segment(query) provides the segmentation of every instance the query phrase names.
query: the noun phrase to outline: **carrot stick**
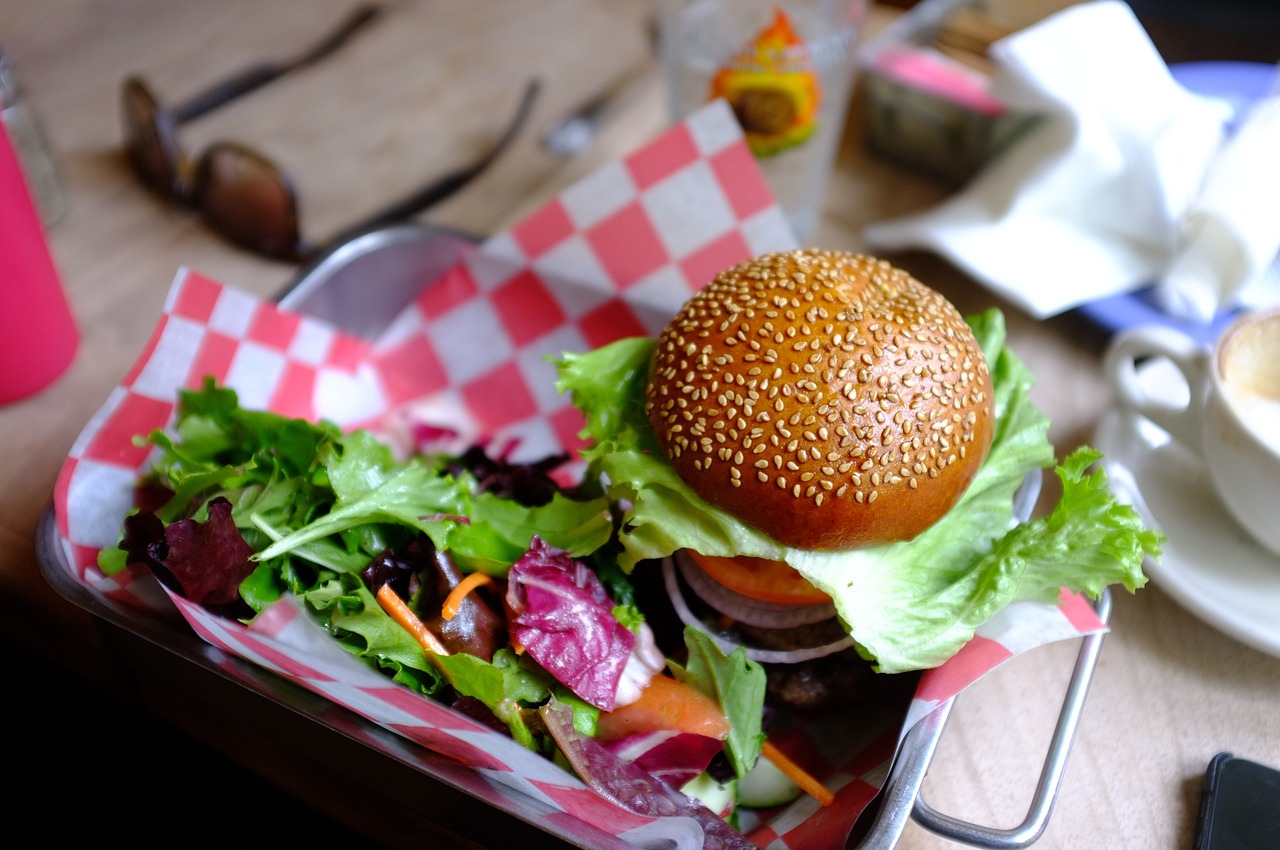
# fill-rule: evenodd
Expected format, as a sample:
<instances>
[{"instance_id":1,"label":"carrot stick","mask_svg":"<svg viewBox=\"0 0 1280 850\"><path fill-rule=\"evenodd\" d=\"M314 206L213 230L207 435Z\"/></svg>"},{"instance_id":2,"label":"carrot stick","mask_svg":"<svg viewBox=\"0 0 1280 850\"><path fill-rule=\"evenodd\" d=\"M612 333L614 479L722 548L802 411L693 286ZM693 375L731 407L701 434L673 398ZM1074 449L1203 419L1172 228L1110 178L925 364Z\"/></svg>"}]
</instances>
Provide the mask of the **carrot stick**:
<instances>
[{"instance_id":1,"label":"carrot stick","mask_svg":"<svg viewBox=\"0 0 1280 850\"><path fill-rule=\"evenodd\" d=\"M801 788L806 793L818 800L824 807L832 805L835 795L816 779L774 746L770 741L766 740L762 744L761 755L766 758Z\"/></svg>"},{"instance_id":2,"label":"carrot stick","mask_svg":"<svg viewBox=\"0 0 1280 850\"><path fill-rule=\"evenodd\" d=\"M442 604L442 615L445 620L451 620L458 612L466 596L477 587L493 583L492 578L486 574L478 572L474 572L465 576L450 592Z\"/></svg>"},{"instance_id":3,"label":"carrot stick","mask_svg":"<svg viewBox=\"0 0 1280 850\"><path fill-rule=\"evenodd\" d=\"M447 650L389 585L385 584L377 591L377 599L382 608L399 624L413 635L425 651L431 654L445 656L450 654Z\"/></svg>"}]
</instances>

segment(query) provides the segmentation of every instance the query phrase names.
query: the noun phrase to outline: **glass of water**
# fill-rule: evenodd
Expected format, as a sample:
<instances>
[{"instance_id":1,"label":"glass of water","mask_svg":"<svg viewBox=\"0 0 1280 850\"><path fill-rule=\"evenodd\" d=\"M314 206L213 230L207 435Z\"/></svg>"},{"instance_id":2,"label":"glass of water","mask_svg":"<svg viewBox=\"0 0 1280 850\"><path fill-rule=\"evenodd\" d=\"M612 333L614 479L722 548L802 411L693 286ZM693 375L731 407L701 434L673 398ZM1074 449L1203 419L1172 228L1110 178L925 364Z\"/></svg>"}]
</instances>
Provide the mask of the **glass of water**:
<instances>
[{"instance_id":1,"label":"glass of water","mask_svg":"<svg viewBox=\"0 0 1280 850\"><path fill-rule=\"evenodd\" d=\"M826 189L841 137L855 70L855 49L866 12L867 0L658 0L658 17L662 66L672 117L678 121L714 98L724 98L735 113L774 196L790 220L798 241L811 240L821 214Z\"/></svg>"}]
</instances>

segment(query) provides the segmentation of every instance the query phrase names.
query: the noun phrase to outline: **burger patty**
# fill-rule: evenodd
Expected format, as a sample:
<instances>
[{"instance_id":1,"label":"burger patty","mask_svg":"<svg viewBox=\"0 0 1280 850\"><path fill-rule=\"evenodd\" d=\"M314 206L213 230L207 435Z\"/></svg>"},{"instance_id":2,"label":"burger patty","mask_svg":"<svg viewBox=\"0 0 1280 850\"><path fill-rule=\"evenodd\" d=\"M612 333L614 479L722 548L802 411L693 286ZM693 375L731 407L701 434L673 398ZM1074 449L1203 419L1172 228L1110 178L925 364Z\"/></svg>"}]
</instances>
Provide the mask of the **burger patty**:
<instances>
[{"instance_id":1,"label":"burger patty","mask_svg":"<svg viewBox=\"0 0 1280 850\"><path fill-rule=\"evenodd\" d=\"M855 649L849 648L823 657L792 663L763 663L767 679L767 702L807 711L834 708L881 696L891 683L884 681L895 677L877 674ZM767 629L736 623L730 629L743 643L764 649L787 651L825 645L841 639L847 635L839 619L833 618L818 623L786 629Z\"/></svg>"},{"instance_id":2,"label":"burger patty","mask_svg":"<svg viewBox=\"0 0 1280 850\"><path fill-rule=\"evenodd\" d=\"M815 710L844 705L864 699L877 687L873 680L877 677L867 662L858 656L855 650L849 649L832 655L793 664L765 664L767 681L766 700L772 703L803 710Z\"/></svg>"},{"instance_id":3,"label":"burger patty","mask_svg":"<svg viewBox=\"0 0 1280 850\"><path fill-rule=\"evenodd\" d=\"M733 631L740 635L743 642L749 645L765 649L786 651L813 648L836 642L846 637L847 633L838 619L834 617L815 623L787 628L770 628L754 626L739 622L733 624Z\"/></svg>"}]
</instances>

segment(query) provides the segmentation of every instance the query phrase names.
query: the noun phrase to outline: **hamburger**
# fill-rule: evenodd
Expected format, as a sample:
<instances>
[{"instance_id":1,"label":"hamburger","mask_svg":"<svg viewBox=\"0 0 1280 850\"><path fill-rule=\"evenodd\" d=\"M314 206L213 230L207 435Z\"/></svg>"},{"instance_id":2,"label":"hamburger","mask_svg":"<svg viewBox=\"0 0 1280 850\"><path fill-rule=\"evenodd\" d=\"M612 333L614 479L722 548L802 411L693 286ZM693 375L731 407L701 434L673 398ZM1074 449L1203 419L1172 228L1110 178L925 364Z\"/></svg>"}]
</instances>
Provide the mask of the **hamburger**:
<instances>
[{"instance_id":1,"label":"hamburger","mask_svg":"<svg viewBox=\"0 0 1280 850\"><path fill-rule=\"evenodd\" d=\"M1055 468L1062 485L1059 504L1048 517L1025 521L1014 515L1015 493L1056 463L1046 418L1027 400L1032 375L1004 345L1004 318L996 309L966 319L938 292L882 259L850 253L810 249L758 256L723 271L690 298L656 339L633 338L559 361L560 386L584 415L588 476L621 505L619 565L628 573L655 563L673 607L685 624L707 629L726 651L739 647L768 667L775 696L804 705L844 698L847 687L828 684L843 675L860 688L863 670L902 672L937 666L955 654L983 623L1017 599L1055 602L1064 587L1095 596L1115 582L1132 591L1143 584L1142 559L1158 552L1160 539L1110 493L1095 450L1083 446Z\"/></svg>"}]
</instances>

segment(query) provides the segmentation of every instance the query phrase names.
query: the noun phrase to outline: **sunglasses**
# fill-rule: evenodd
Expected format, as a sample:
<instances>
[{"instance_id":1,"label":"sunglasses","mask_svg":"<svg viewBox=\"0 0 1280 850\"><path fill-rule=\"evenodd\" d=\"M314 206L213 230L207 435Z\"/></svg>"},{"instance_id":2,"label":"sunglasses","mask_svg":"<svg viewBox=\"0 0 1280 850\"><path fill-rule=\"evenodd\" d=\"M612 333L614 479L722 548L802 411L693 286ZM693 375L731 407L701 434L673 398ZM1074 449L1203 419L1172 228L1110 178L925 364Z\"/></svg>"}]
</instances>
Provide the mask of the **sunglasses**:
<instances>
[{"instance_id":1,"label":"sunglasses","mask_svg":"<svg viewBox=\"0 0 1280 850\"><path fill-rule=\"evenodd\" d=\"M516 112L496 142L472 163L444 175L318 245L306 241L301 234L296 193L288 176L271 160L238 142L214 142L195 160L188 157L177 140L178 127L335 51L380 13L377 6L363 6L318 43L289 60L255 65L172 108L165 108L142 80L132 76L123 83L122 100L127 158L137 177L153 193L198 212L208 227L232 243L269 258L290 262L309 262L337 244L368 231L401 221L452 195L487 168L518 133L527 118L540 85L536 79L528 83Z\"/></svg>"}]
</instances>

